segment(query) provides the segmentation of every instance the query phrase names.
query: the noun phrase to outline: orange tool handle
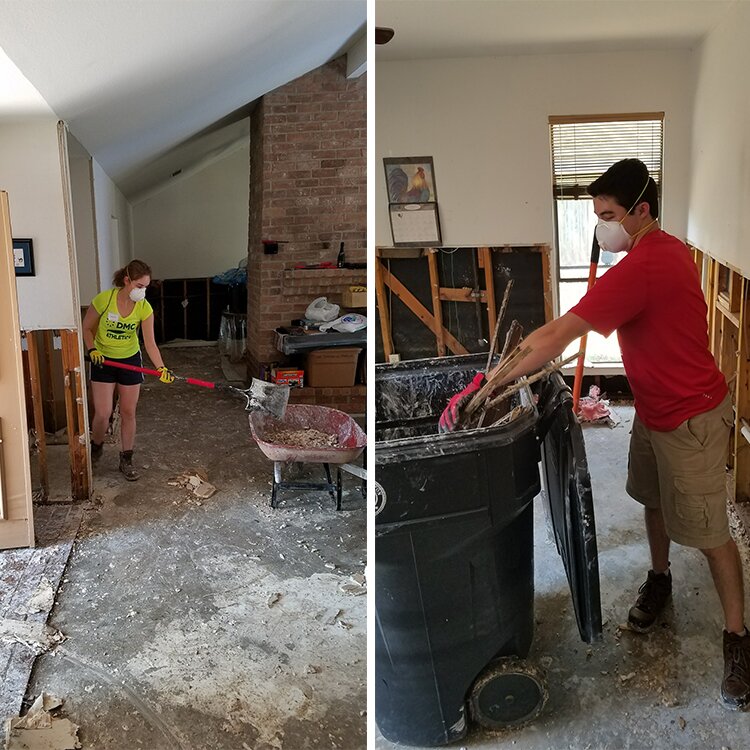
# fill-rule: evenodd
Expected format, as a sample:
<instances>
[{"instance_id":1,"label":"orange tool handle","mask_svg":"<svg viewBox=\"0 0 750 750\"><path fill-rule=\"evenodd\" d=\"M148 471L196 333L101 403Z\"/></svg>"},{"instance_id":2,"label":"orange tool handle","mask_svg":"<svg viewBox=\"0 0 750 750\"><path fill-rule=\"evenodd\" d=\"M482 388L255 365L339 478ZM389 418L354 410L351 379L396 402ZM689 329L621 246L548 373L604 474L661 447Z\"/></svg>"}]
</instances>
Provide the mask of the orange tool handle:
<instances>
[{"instance_id":1,"label":"orange tool handle","mask_svg":"<svg viewBox=\"0 0 750 750\"><path fill-rule=\"evenodd\" d=\"M112 367L139 372L155 376L160 378L161 374L158 370L140 367L120 362L115 362L104 358L103 364ZM214 383L193 378L177 376L175 374L175 379L191 384L215 390L218 386Z\"/></svg>"},{"instance_id":2,"label":"orange tool handle","mask_svg":"<svg viewBox=\"0 0 750 750\"><path fill-rule=\"evenodd\" d=\"M580 340L579 348L580 354L577 361L573 387L573 413L577 415L581 390L587 339L587 333ZM587 287L587 292L592 288L595 283L599 257L599 246L595 235L591 246L592 247L588 280Z\"/></svg>"}]
</instances>

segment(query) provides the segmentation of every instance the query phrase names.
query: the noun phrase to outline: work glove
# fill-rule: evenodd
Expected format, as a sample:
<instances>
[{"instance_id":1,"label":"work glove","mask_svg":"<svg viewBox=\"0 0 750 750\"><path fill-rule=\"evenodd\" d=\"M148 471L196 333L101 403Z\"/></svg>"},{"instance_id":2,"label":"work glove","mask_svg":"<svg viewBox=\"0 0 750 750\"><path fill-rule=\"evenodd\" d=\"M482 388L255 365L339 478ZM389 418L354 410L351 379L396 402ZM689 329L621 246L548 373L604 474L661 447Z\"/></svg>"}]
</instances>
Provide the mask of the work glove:
<instances>
[{"instance_id":1,"label":"work glove","mask_svg":"<svg viewBox=\"0 0 750 750\"><path fill-rule=\"evenodd\" d=\"M459 418L461 409L467 405L473 395L482 387L485 377L484 373L478 372L469 385L450 399L448 405L441 415L439 422L439 433L445 433L454 431Z\"/></svg>"},{"instance_id":2,"label":"work glove","mask_svg":"<svg viewBox=\"0 0 750 750\"><path fill-rule=\"evenodd\" d=\"M91 362L96 365L102 365L105 357L102 353L95 348L91 348L87 350L87 355Z\"/></svg>"},{"instance_id":3,"label":"work glove","mask_svg":"<svg viewBox=\"0 0 750 750\"><path fill-rule=\"evenodd\" d=\"M163 366L157 369L160 374L160 378L159 378L162 383L169 384L173 383L175 379L175 374L165 366Z\"/></svg>"}]
</instances>

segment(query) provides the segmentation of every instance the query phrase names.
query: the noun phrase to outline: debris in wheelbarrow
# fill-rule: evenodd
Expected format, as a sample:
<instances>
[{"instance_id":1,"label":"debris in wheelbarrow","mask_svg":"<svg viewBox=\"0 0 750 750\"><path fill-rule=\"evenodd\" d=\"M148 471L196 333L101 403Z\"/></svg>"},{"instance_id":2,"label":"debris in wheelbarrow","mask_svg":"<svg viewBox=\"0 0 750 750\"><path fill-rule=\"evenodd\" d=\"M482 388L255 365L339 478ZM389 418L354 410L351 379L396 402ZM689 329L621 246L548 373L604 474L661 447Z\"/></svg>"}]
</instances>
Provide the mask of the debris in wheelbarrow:
<instances>
[{"instance_id":1,"label":"debris in wheelbarrow","mask_svg":"<svg viewBox=\"0 0 750 750\"><path fill-rule=\"evenodd\" d=\"M219 391L228 391L243 396L246 400L245 411L263 410L276 417L280 418L284 416L289 397L289 386L276 384L252 378L250 388L244 390L227 384L206 381L189 377L174 375L175 380ZM104 359L102 364L106 366L129 370L160 377L161 373L156 370Z\"/></svg>"},{"instance_id":2,"label":"debris in wheelbarrow","mask_svg":"<svg viewBox=\"0 0 750 750\"><path fill-rule=\"evenodd\" d=\"M338 435L335 434L325 433L311 427L306 427L302 429L290 429L278 427L279 428L271 428L266 435L267 440L274 443L305 448L315 448L340 447Z\"/></svg>"},{"instance_id":3,"label":"debris in wheelbarrow","mask_svg":"<svg viewBox=\"0 0 750 750\"><path fill-rule=\"evenodd\" d=\"M314 405L290 404L283 419L276 419L260 412L254 412L249 415L249 422L252 434L261 451L274 462L273 484L271 506L275 508L278 489L302 489L327 491L336 502L337 511L341 508L341 476L339 471L334 484L329 465L350 464L362 454L366 445L366 435L350 415L332 408ZM293 463L323 463L327 482L296 482L282 481L281 472L283 465ZM337 444L315 445L299 445L299 435L312 430L334 439ZM289 442L277 442L279 435L285 436Z\"/></svg>"},{"instance_id":4,"label":"debris in wheelbarrow","mask_svg":"<svg viewBox=\"0 0 750 750\"><path fill-rule=\"evenodd\" d=\"M287 407L285 416L280 420L259 412L254 412L249 415L249 422L253 436L262 452L273 461L287 462L342 464L354 461L359 457L366 445L366 437L364 432L349 414L326 406L299 404L292 404ZM294 436L310 429L335 438L339 444L319 446L294 444L293 442L276 442L275 437L278 433Z\"/></svg>"}]
</instances>

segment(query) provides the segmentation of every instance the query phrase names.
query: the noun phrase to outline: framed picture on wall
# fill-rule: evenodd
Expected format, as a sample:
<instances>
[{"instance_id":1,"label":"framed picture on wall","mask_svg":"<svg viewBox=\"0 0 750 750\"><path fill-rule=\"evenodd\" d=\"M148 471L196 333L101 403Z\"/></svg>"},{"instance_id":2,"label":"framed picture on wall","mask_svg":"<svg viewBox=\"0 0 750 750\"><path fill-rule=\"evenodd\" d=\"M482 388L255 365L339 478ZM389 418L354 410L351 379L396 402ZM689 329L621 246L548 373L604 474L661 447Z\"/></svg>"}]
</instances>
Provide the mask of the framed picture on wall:
<instances>
[{"instance_id":1,"label":"framed picture on wall","mask_svg":"<svg viewBox=\"0 0 750 750\"><path fill-rule=\"evenodd\" d=\"M426 156L424 157L391 157L383 159L384 163L389 203L395 204L436 202L437 198L436 191L433 158Z\"/></svg>"},{"instance_id":2,"label":"framed picture on wall","mask_svg":"<svg viewBox=\"0 0 750 750\"><path fill-rule=\"evenodd\" d=\"M12 241L15 276L35 276L33 253L33 246L32 239L13 239Z\"/></svg>"}]
</instances>

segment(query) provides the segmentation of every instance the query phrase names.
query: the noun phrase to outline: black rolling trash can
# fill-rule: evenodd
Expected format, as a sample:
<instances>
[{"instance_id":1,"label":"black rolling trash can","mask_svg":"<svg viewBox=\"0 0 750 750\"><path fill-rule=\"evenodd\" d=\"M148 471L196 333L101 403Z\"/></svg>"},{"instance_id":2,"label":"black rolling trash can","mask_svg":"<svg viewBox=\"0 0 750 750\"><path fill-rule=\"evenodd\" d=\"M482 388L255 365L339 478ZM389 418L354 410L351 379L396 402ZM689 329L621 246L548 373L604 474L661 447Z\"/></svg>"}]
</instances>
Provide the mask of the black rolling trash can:
<instances>
[{"instance_id":1,"label":"black rolling trash can","mask_svg":"<svg viewBox=\"0 0 750 750\"><path fill-rule=\"evenodd\" d=\"M569 582L581 638L590 643L601 637L598 565L592 496L581 428L572 413L572 396L559 373L535 385L533 397L524 391L517 395L513 419L504 425L439 435L437 421L450 396L462 389L485 363L484 355L468 355L377 366L376 381L376 720L381 733L389 740L407 745L441 746L464 738L472 721L489 728L506 728L526 724L541 712L547 693L543 672L524 660L532 644L534 623L533 498L542 492Z\"/></svg>"}]
</instances>

